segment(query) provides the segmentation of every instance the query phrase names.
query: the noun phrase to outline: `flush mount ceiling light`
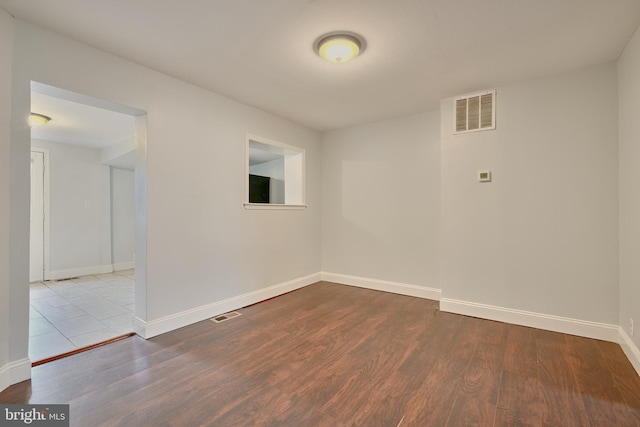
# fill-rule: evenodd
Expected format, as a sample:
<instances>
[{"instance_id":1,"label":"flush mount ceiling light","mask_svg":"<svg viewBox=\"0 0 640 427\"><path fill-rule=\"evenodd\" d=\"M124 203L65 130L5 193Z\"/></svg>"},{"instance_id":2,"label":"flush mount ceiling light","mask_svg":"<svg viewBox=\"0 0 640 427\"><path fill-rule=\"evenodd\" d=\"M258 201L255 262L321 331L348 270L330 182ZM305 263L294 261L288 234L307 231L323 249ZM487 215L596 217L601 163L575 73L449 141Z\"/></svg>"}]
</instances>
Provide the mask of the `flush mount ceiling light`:
<instances>
[{"instance_id":1,"label":"flush mount ceiling light","mask_svg":"<svg viewBox=\"0 0 640 427\"><path fill-rule=\"evenodd\" d=\"M39 126L43 125L47 123L51 120L51 117L36 113L31 113L29 117L29 126L32 127Z\"/></svg>"},{"instance_id":2,"label":"flush mount ceiling light","mask_svg":"<svg viewBox=\"0 0 640 427\"><path fill-rule=\"evenodd\" d=\"M319 56L332 63L344 63L354 58L364 51L366 47L366 43L363 37L353 32L341 31L338 31L325 34L318 38L314 44L314 49Z\"/></svg>"}]
</instances>

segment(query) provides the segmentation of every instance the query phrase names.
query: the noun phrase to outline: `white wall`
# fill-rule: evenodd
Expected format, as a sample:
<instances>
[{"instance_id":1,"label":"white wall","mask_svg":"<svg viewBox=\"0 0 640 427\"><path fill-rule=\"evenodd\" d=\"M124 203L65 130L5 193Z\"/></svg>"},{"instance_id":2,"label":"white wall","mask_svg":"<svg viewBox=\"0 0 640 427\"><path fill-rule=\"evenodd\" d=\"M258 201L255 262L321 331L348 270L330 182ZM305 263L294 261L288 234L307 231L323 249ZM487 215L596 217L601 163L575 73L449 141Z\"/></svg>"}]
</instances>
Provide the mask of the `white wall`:
<instances>
[{"instance_id":1,"label":"white wall","mask_svg":"<svg viewBox=\"0 0 640 427\"><path fill-rule=\"evenodd\" d=\"M146 226L136 228L146 237L147 251L141 254L136 248L136 260L146 259L146 288L136 290L136 316L148 325L174 321L184 314L203 313L199 307L213 307L218 302L259 291L271 286L309 275L320 270L320 243L318 133L304 127L153 71L22 22L16 21L13 86L16 106L28 105L29 79L146 111L147 115L146 147L138 147L137 151L147 155L136 163L136 187L147 188L147 193L135 196L148 212ZM248 132L304 148L307 155L307 209L298 211L250 211L244 209L245 137ZM13 142L18 157L26 160L16 168L21 179L15 182L11 192L21 200L28 196L28 146L28 136ZM18 234L16 244L26 249L28 229ZM16 265L27 273L27 257L17 259ZM24 203L20 213L28 218L28 203ZM146 183L137 179L146 171Z\"/></svg>"},{"instance_id":2,"label":"white wall","mask_svg":"<svg viewBox=\"0 0 640 427\"><path fill-rule=\"evenodd\" d=\"M18 26L13 19L13 49L11 87L11 138L9 143L10 157L10 183L9 207L10 211L9 262L9 281L10 285L9 304L9 356L11 371L16 371L13 367L19 366L26 371L19 376L23 379L30 377L30 364L28 358L28 346L29 314L26 308L29 304L29 247L30 217L29 213L30 199L30 131L28 125L28 118L30 111L30 82L16 78L17 63L16 56L19 50L16 32ZM17 379L12 376L12 383Z\"/></svg>"},{"instance_id":3,"label":"white wall","mask_svg":"<svg viewBox=\"0 0 640 427\"><path fill-rule=\"evenodd\" d=\"M111 271L110 188L109 167L100 163L100 150L67 144L36 140L32 140L32 147L49 148L50 206L50 251L49 278L58 279Z\"/></svg>"},{"instance_id":4,"label":"white wall","mask_svg":"<svg viewBox=\"0 0 640 427\"><path fill-rule=\"evenodd\" d=\"M285 175L284 172L284 157L271 161L262 163L255 165L250 166L249 169L250 173L263 176L267 176L272 178L280 180L284 180Z\"/></svg>"},{"instance_id":5,"label":"white wall","mask_svg":"<svg viewBox=\"0 0 640 427\"><path fill-rule=\"evenodd\" d=\"M11 80L13 33L13 19L0 7L0 58L3 58L0 62L0 391L11 383L9 367L11 342L9 334L11 321L10 310L10 287L9 274L10 270L9 255L10 225L10 171L11 107Z\"/></svg>"},{"instance_id":6,"label":"white wall","mask_svg":"<svg viewBox=\"0 0 640 427\"><path fill-rule=\"evenodd\" d=\"M629 318L634 318L635 324L633 342L640 349L640 129L638 125L640 121L640 30L638 30L627 46L618 62L619 106L619 165L620 199L620 324L630 337Z\"/></svg>"},{"instance_id":7,"label":"white wall","mask_svg":"<svg viewBox=\"0 0 640 427\"><path fill-rule=\"evenodd\" d=\"M434 288L439 288L439 263L440 169L439 112L435 111L401 118L387 120L327 133L322 137L322 174L323 178L322 199L322 267L325 272Z\"/></svg>"},{"instance_id":8,"label":"white wall","mask_svg":"<svg viewBox=\"0 0 640 427\"><path fill-rule=\"evenodd\" d=\"M446 298L616 325L618 317L617 81L615 65L611 64L547 78L497 88L497 130L453 136L453 99L446 99L441 103L442 131L442 297ZM476 178L477 172L485 169L493 172L493 183L479 183Z\"/></svg>"},{"instance_id":9,"label":"white wall","mask_svg":"<svg viewBox=\"0 0 640 427\"><path fill-rule=\"evenodd\" d=\"M121 169L134 170L135 166L135 137L132 137L122 141L114 141L109 146L105 147L100 150L101 159L102 163L108 165Z\"/></svg>"},{"instance_id":10,"label":"white wall","mask_svg":"<svg viewBox=\"0 0 640 427\"><path fill-rule=\"evenodd\" d=\"M135 206L134 175L133 171L115 168L111 168L111 208L112 216L111 220L113 265L115 270L120 270L132 267L134 261L135 247Z\"/></svg>"}]
</instances>

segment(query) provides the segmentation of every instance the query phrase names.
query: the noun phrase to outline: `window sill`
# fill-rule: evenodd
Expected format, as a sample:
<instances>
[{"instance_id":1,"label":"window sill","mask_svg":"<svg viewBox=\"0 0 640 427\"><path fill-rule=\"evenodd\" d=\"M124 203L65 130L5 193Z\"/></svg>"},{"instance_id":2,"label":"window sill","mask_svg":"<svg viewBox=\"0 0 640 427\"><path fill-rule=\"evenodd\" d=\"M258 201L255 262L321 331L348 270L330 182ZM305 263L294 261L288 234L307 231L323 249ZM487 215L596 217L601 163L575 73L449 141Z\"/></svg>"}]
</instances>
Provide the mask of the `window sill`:
<instances>
[{"instance_id":1,"label":"window sill","mask_svg":"<svg viewBox=\"0 0 640 427\"><path fill-rule=\"evenodd\" d=\"M276 204L258 203L244 203L245 209L250 210L302 210L307 208L307 204L299 205Z\"/></svg>"}]
</instances>

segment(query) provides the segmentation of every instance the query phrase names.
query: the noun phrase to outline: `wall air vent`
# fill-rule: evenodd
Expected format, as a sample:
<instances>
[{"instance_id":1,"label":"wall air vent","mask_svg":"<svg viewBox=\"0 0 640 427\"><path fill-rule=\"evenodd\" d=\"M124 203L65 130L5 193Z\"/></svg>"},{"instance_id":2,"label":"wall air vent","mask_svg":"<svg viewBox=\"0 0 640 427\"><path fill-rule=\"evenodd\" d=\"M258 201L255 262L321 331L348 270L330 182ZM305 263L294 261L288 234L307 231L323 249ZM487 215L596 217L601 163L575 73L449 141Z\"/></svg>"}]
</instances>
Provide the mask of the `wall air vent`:
<instances>
[{"instance_id":1,"label":"wall air vent","mask_svg":"<svg viewBox=\"0 0 640 427\"><path fill-rule=\"evenodd\" d=\"M460 96L454 99L455 134L478 131L495 129L495 112L496 90L486 91Z\"/></svg>"}]
</instances>

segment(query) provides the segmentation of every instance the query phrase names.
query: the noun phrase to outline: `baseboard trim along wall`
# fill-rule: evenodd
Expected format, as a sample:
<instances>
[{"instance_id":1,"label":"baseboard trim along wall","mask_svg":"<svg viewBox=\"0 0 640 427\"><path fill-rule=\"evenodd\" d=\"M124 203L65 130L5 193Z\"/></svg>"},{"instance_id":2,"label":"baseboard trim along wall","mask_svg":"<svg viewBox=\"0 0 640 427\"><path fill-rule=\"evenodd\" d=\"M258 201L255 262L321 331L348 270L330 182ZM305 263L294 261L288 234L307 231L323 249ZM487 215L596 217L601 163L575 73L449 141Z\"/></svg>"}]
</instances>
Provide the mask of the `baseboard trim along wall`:
<instances>
[{"instance_id":1,"label":"baseboard trim along wall","mask_svg":"<svg viewBox=\"0 0 640 427\"><path fill-rule=\"evenodd\" d=\"M320 272L258 290L147 322L134 317L134 332L146 339L207 319L299 289L322 280L335 283L439 301L441 310L447 312L574 335L619 343L636 371L640 374L640 351L623 329L617 325L581 320L465 301L443 298L439 289L408 284L326 272ZM30 378L28 373L22 380ZM2 371L0 371L0 381L2 376Z\"/></svg>"},{"instance_id":2,"label":"baseboard trim along wall","mask_svg":"<svg viewBox=\"0 0 640 427\"><path fill-rule=\"evenodd\" d=\"M623 327L619 327L619 343L625 354L631 363L638 374L640 376L640 350L622 328Z\"/></svg>"},{"instance_id":3,"label":"baseboard trim along wall","mask_svg":"<svg viewBox=\"0 0 640 427\"><path fill-rule=\"evenodd\" d=\"M440 301L441 297L441 290L439 289L403 283L387 281L348 275L326 272L321 273L322 280L335 283L359 287L368 289L388 292L403 295Z\"/></svg>"},{"instance_id":4,"label":"baseboard trim along wall","mask_svg":"<svg viewBox=\"0 0 640 427\"><path fill-rule=\"evenodd\" d=\"M100 265L70 269L51 271L49 272L47 280L58 280L65 279L82 276L100 274L105 274L110 273L114 271L114 266L110 264L108 265Z\"/></svg>"},{"instance_id":5,"label":"baseboard trim along wall","mask_svg":"<svg viewBox=\"0 0 640 427\"><path fill-rule=\"evenodd\" d=\"M129 261L131 262L126 262L113 264L112 270L115 271L119 271L133 269L135 268L135 261Z\"/></svg>"},{"instance_id":6,"label":"baseboard trim along wall","mask_svg":"<svg viewBox=\"0 0 640 427\"><path fill-rule=\"evenodd\" d=\"M11 385L27 380L31 377L31 362L28 358L9 363L1 368L0 369L0 392Z\"/></svg>"},{"instance_id":7,"label":"baseboard trim along wall","mask_svg":"<svg viewBox=\"0 0 640 427\"><path fill-rule=\"evenodd\" d=\"M440 310L447 312L503 322L585 337L614 342L619 342L619 326L615 325L581 320L520 310L451 299L442 298L440 302Z\"/></svg>"},{"instance_id":8,"label":"baseboard trim along wall","mask_svg":"<svg viewBox=\"0 0 640 427\"><path fill-rule=\"evenodd\" d=\"M321 280L320 272L275 285L255 291L212 303L179 313L146 322L136 317L134 319L134 330L137 334L146 339L201 321L266 300L309 285L317 282Z\"/></svg>"}]
</instances>

